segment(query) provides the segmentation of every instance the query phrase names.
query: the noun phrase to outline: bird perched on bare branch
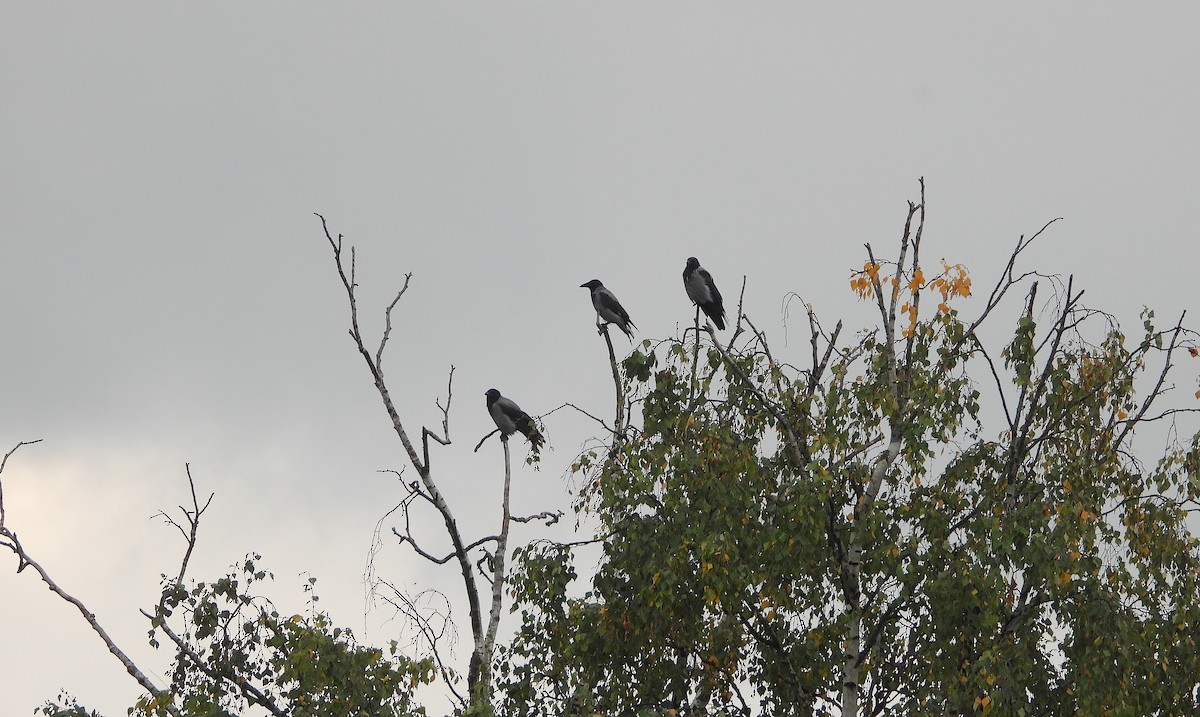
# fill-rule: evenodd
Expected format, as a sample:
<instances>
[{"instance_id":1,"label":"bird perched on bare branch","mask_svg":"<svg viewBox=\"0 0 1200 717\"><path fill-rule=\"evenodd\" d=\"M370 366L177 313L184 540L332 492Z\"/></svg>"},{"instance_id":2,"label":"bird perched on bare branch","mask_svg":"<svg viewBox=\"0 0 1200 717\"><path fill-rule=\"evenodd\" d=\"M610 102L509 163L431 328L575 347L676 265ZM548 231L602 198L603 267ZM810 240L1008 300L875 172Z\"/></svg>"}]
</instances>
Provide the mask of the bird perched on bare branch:
<instances>
[{"instance_id":1,"label":"bird perched on bare branch","mask_svg":"<svg viewBox=\"0 0 1200 717\"><path fill-rule=\"evenodd\" d=\"M597 279L593 279L580 286L589 289L592 303L600 319L607 323L612 323L625 333L630 340L632 340L632 328L637 328L631 320L627 312L612 292L608 289Z\"/></svg>"},{"instance_id":2,"label":"bird perched on bare branch","mask_svg":"<svg viewBox=\"0 0 1200 717\"><path fill-rule=\"evenodd\" d=\"M489 412L501 434L503 440L507 441L507 437L518 431L525 435L532 446L535 453L539 451L544 441L544 437L540 432L532 418L513 401L501 395L497 389L491 388L486 393L486 404Z\"/></svg>"},{"instance_id":3,"label":"bird perched on bare branch","mask_svg":"<svg viewBox=\"0 0 1200 717\"><path fill-rule=\"evenodd\" d=\"M687 293L692 302L711 319L718 329L725 330L725 313L722 296L716 287L712 277L708 271L703 268L695 257L689 257L683 275L683 279Z\"/></svg>"}]
</instances>

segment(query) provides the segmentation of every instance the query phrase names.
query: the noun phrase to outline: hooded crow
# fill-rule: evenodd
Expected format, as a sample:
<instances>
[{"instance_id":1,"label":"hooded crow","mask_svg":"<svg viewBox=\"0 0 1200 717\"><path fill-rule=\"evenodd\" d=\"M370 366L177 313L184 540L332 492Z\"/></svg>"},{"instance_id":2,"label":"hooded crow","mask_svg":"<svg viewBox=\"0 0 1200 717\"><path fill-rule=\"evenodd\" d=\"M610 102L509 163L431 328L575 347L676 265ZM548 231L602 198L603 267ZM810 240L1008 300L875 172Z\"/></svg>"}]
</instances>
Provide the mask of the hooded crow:
<instances>
[{"instance_id":1,"label":"hooded crow","mask_svg":"<svg viewBox=\"0 0 1200 717\"><path fill-rule=\"evenodd\" d=\"M486 393L486 403L488 410L504 440L514 433L518 431L525 435L532 445L535 452L539 450L544 442L544 438L531 417L518 406L515 402L501 395L497 389L491 388Z\"/></svg>"},{"instance_id":2,"label":"hooded crow","mask_svg":"<svg viewBox=\"0 0 1200 717\"><path fill-rule=\"evenodd\" d=\"M606 323L614 324L632 340L632 328L637 328L625 310L612 292L608 289L596 278L580 286L590 290L592 303L599 317Z\"/></svg>"},{"instance_id":3,"label":"hooded crow","mask_svg":"<svg viewBox=\"0 0 1200 717\"><path fill-rule=\"evenodd\" d=\"M722 296L716 287L712 277L709 272L699 265L698 260L694 257L689 257L683 274L683 279L687 293L691 301L701 309L721 331L725 329L725 313Z\"/></svg>"}]
</instances>

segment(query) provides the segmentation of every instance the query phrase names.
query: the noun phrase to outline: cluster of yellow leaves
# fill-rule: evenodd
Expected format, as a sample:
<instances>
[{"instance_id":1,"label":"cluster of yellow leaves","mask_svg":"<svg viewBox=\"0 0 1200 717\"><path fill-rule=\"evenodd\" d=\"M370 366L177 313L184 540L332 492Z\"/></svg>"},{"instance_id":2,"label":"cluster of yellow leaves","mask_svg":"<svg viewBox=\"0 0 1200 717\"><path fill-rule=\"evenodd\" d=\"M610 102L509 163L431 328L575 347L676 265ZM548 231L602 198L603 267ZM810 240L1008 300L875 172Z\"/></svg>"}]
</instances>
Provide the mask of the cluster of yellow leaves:
<instances>
[{"instance_id":1,"label":"cluster of yellow leaves","mask_svg":"<svg viewBox=\"0 0 1200 717\"><path fill-rule=\"evenodd\" d=\"M951 267L942 259L943 274L930 283L930 288L938 291L941 296L941 302L938 307L938 313L945 313L949 311L949 301L954 298L971 296L971 280L965 267L959 263Z\"/></svg>"},{"instance_id":2,"label":"cluster of yellow leaves","mask_svg":"<svg viewBox=\"0 0 1200 717\"><path fill-rule=\"evenodd\" d=\"M950 310L950 301L955 298L971 296L971 280L965 267L961 264L949 265L943 258L942 263L943 273L927 284L921 267L915 267L909 281L902 286L898 276L880 278L881 264L869 261L864 264L862 270L854 272L851 276L850 283L851 288L861 300L870 299L876 290L882 293L882 286L886 283L891 284L893 297L898 296L902 288L913 297L913 301L906 301L901 307L901 312L907 314L908 324L902 332L903 337L911 337L914 333L918 318L918 305L915 299L923 289L928 288L938 292L940 299L937 309L938 314L947 314Z\"/></svg>"},{"instance_id":3,"label":"cluster of yellow leaves","mask_svg":"<svg viewBox=\"0 0 1200 717\"><path fill-rule=\"evenodd\" d=\"M879 272L882 265L868 261L864 263L863 270L853 273L851 277L851 289L863 300L870 298L873 286L880 281Z\"/></svg>"}]
</instances>

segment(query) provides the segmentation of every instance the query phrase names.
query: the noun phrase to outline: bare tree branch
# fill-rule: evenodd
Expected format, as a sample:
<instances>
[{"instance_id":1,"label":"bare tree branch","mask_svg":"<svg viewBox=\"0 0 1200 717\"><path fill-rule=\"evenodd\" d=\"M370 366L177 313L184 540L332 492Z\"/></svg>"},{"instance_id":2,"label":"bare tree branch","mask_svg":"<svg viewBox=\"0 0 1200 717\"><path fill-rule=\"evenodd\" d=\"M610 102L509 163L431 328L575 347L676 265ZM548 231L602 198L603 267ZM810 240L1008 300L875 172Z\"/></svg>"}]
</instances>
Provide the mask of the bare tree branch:
<instances>
[{"instance_id":1,"label":"bare tree branch","mask_svg":"<svg viewBox=\"0 0 1200 717\"><path fill-rule=\"evenodd\" d=\"M476 646L484 639L481 602L473 568L456 521L448 503L433 479L428 461L426 437L439 438L430 431L423 429L423 456L418 453L401 421L380 367L387 338L386 330L374 357L367 349L359 326L357 309L355 251L351 248L350 270L348 275L343 260L343 236L334 239L323 216L315 213L321 221L323 231L333 252L335 265L349 304L351 325L350 334L360 355L366 364L397 435L405 449L413 466L417 471L424 487L423 496L433 504L441 515L448 535L452 542L470 607L472 633ZM448 385L447 405L442 409L445 438L449 442L448 419L450 392ZM467 677L473 693L480 673L473 664ZM388 313L403 294L409 283L406 277L405 285L388 308Z\"/></svg>"},{"instance_id":2,"label":"bare tree branch","mask_svg":"<svg viewBox=\"0 0 1200 717\"><path fill-rule=\"evenodd\" d=\"M527 523L537 521L541 521L548 526L556 524L563 515L563 511L544 511L539 513L527 516L511 516L512 522Z\"/></svg>"},{"instance_id":3,"label":"bare tree branch","mask_svg":"<svg viewBox=\"0 0 1200 717\"><path fill-rule=\"evenodd\" d=\"M382 375L382 364L383 354L392 329L391 315L394 308L409 287L412 276L412 272L407 272L404 277L404 282L401 288L395 297L385 310L385 328L380 340L375 356L375 364Z\"/></svg>"},{"instance_id":4,"label":"bare tree branch","mask_svg":"<svg viewBox=\"0 0 1200 717\"><path fill-rule=\"evenodd\" d=\"M42 580L53 593L66 602L74 606L108 649L140 686L157 699L174 717L180 717L180 712L171 702L169 693L158 688L124 651L120 649L100 623L95 614L79 599L68 593L53 580L43 566L30 555L20 541L15 531L11 530L7 524L3 504L2 482L0 482L0 545L12 551L18 558L17 573L21 572L28 567L32 567ZM22 446L38 443L41 439L21 442L5 454L0 463L0 474L2 474L9 458Z\"/></svg>"},{"instance_id":5,"label":"bare tree branch","mask_svg":"<svg viewBox=\"0 0 1200 717\"><path fill-rule=\"evenodd\" d=\"M551 415L564 408L570 408L599 424L608 433L616 434L617 432L607 424L604 420L581 408L575 404L570 402L565 402L549 411L536 417L541 420ZM484 440L491 435L490 433Z\"/></svg>"},{"instance_id":6,"label":"bare tree branch","mask_svg":"<svg viewBox=\"0 0 1200 717\"><path fill-rule=\"evenodd\" d=\"M2 474L9 458L19 450L22 446L33 445L42 441L44 439L36 439L31 441L24 441L20 442L7 452L0 461L0 474ZM0 529L5 528L5 508L3 496L3 484L0 480Z\"/></svg>"},{"instance_id":7,"label":"bare tree branch","mask_svg":"<svg viewBox=\"0 0 1200 717\"><path fill-rule=\"evenodd\" d=\"M452 384L455 367L451 365L448 378L446 403L444 407L439 400L435 400L435 404L440 410L442 414L442 435L440 436L426 427L422 426L422 440L424 464L430 467L429 439L432 438L444 447L451 444L449 429L449 412L452 399Z\"/></svg>"},{"instance_id":8,"label":"bare tree branch","mask_svg":"<svg viewBox=\"0 0 1200 717\"><path fill-rule=\"evenodd\" d=\"M381 594L377 596L392 606L400 614L417 627L418 632L425 643L437 666L438 671L460 708L466 708L469 702L454 686L459 677L443 660L438 644L448 631L454 628L449 616L449 602L443 594L437 591L429 590L422 591L416 598L410 598L388 581L381 580L380 583L389 589L394 597ZM429 608L418 606L417 601L430 594L440 597L446 604L445 613L434 610L432 614L441 620L441 629L436 629L429 618Z\"/></svg>"},{"instance_id":9,"label":"bare tree branch","mask_svg":"<svg viewBox=\"0 0 1200 717\"><path fill-rule=\"evenodd\" d=\"M1026 240L1024 235L1020 236L1014 249L1010 255L1005 268L991 292L983 310L977 318L965 329L964 338L971 336L987 317L999 304L1009 289L1029 276L1035 276L1036 272L1028 272L1014 277L1013 273L1017 259L1024 250L1054 223L1062 219L1060 217L1051 220Z\"/></svg>"}]
</instances>

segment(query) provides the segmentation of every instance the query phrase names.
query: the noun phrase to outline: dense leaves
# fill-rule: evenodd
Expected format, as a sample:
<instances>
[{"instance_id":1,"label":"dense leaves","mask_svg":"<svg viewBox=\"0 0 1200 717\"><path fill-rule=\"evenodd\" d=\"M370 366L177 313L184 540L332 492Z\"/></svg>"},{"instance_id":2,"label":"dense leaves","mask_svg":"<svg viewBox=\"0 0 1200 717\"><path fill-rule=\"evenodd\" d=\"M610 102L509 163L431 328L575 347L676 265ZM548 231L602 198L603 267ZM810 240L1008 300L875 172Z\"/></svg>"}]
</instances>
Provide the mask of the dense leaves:
<instances>
[{"instance_id":1,"label":"dense leaves","mask_svg":"<svg viewBox=\"0 0 1200 717\"><path fill-rule=\"evenodd\" d=\"M182 636L189 652L181 652L174 665L172 691L185 714L240 714L249 705L271 703L295 717L338 715L412 715L425 713L412 704L411 690L433 678L430 661L415 662L398 653L395 641L384 649L358 644L349 630L332 626L328 615L316 610L315 577L305 585L309 596L307 614L281 615L268 600L254 595L254 585L270 576L257 567L258 556L251 554L239 568L214 582L194 584L189 591L168 582L164 598L166 614L181 613L186 627ZM134 714L167 714L161 706L145 700ZM244 689L253 684L255 692Z\"/></svg>"}]
</instances>

